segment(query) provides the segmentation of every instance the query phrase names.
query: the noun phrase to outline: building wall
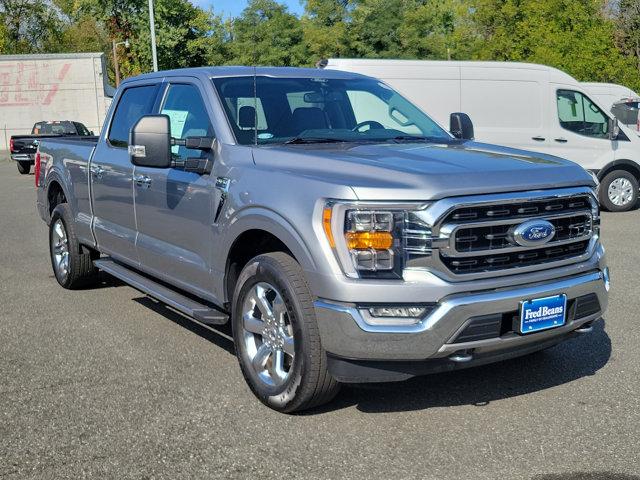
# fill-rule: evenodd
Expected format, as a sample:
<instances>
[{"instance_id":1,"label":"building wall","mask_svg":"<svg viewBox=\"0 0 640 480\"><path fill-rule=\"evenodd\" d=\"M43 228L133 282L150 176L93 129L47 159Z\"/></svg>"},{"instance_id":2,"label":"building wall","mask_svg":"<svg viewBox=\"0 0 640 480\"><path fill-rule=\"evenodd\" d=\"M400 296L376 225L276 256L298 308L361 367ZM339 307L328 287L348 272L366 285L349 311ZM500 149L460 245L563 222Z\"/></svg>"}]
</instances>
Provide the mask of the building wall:
<instances>
[{"instance_id":1,"label":"building wall","mask_svg":"<svg viewBox=\"0 0 640 480\"><path fill-rule=\"evenodd\" d=\"M80 54L13 55L0 55L0 150L8 150L8 140L13 135L30 133L33 123L44 120L68 120L79 121L98 134L102 126L113 92L113 88L106 83L104 53L84 53Z\"/></svg>"}]
</instances>

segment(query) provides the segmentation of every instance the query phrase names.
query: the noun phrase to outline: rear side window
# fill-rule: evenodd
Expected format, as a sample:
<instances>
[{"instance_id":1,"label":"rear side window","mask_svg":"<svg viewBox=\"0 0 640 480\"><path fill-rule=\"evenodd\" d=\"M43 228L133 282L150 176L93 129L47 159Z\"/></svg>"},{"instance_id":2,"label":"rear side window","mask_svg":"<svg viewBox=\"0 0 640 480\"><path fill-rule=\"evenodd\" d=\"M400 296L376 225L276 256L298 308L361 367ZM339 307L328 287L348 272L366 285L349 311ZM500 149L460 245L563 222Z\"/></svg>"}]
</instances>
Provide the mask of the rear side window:
<instances>
[{"instance_id":1,"label":"rear side window","mask_svg":"<svg viewBox=\"0 0 640 480\"><path fill-rule=\"evenodd\" d=\"M150 85L148 86L134 87L128 88L124 91L115 110L109 133L108 139L111 144L116 147L128 147L129 133L134 124L144 115L152 113L153 106L156 95L157 85Z\"/></svg>"}]
</instances>

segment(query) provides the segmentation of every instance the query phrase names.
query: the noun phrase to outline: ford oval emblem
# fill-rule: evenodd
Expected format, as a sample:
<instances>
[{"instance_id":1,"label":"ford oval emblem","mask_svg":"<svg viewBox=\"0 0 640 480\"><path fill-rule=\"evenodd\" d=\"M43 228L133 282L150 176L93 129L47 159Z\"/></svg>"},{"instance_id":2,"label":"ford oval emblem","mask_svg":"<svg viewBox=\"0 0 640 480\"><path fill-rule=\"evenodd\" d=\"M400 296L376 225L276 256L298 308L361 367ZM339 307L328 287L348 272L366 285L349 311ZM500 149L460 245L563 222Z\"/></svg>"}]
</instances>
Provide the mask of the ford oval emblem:
<instances>
[{"instance_id":1,"label":"ford oval emblem","mask_svg":"<svg viewBox=\"0 0 640 480\"><path fill-rule=\"evenodd\" d=\"M512 237L516 244L527 247L543 245L549 242L554 236L556 232L554 225L545 220L531 220L516 226L512 233Z\"/></svg>"}]
</instances>

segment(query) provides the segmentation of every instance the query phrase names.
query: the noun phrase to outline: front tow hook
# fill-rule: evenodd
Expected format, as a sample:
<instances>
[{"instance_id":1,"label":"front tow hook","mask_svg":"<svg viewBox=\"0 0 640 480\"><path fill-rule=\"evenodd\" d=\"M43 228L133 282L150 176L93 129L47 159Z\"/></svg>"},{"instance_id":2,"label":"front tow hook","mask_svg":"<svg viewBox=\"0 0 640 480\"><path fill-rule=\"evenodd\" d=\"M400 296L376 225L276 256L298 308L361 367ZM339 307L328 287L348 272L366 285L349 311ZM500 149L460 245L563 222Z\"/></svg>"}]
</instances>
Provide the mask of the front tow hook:
<instances>
[{"instance_id":1,"label":"front tow hook","mask_svg":"<svg viewBox=\"0 0 640 480\"><path fill-rule=\"evenodd\" d=\"M577 333L582 334L590 333L592 332L594 327L593 326L592 322L587 322L575 330L573 330Z\"/></svg>"}]
</instances>

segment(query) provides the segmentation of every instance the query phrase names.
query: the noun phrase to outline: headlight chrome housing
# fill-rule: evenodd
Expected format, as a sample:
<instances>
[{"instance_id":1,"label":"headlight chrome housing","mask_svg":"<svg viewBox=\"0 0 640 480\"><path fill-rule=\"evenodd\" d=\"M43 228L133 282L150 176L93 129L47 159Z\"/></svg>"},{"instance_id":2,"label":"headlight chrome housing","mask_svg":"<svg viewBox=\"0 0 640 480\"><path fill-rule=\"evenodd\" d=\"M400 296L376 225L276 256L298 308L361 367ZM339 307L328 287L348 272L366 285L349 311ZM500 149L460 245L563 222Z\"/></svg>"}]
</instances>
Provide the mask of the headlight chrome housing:
<instances>
[{"instance_id":1,"label":"headlight chrome housing","mask_svg":"<svg viewBox=\"0 0 640 480\"><path fill-rule=\"evenodd\" d=\"M429 205L424 203L349 202L331 201L324 206L322 218L325 235L344 272L350 278L400 279L405 265L413 258L420 256L431 255L431 228L420 217Z\"/></svg>"}]
</instances>

